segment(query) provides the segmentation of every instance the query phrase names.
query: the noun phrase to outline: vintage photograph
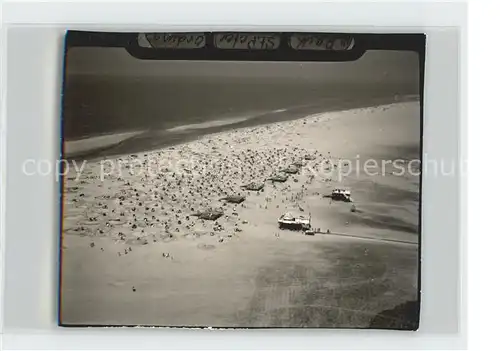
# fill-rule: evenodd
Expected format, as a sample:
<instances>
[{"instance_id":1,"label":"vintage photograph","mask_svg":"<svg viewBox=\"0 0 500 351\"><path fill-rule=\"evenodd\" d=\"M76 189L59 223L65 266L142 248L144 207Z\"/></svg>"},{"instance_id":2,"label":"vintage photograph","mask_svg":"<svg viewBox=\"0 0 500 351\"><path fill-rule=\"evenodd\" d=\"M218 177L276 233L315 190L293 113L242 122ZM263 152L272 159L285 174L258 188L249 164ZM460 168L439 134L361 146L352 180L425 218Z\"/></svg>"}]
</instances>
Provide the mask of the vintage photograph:
<instances>
[{"instance_id":1,"label":"vintage photograph","mask_svg":"<svg viewBox=\"0 0 500 351\"><path fill-rule=\"evenodd\" d=\"M209 37L201 35L137 35L138 45L149 50L192 51L210 45L215 58L233 50L279 51L287 45L297 53L304 53L304 60L241 60L212 59L210 55L189 59L140 59L121 46L87 45L66 47L62 104L62 124L61 231L59 324L65 326L141 326L243 328L364 328L416 330L419 324L420 296L420 210L422 157L421 66L418 52L406 50L367 50L357 60L308 61L309 51L342 51L356 46L354 41L305 40L302 35L281 43L279 36L226 35Z\"/></svg>"}]
</instances>

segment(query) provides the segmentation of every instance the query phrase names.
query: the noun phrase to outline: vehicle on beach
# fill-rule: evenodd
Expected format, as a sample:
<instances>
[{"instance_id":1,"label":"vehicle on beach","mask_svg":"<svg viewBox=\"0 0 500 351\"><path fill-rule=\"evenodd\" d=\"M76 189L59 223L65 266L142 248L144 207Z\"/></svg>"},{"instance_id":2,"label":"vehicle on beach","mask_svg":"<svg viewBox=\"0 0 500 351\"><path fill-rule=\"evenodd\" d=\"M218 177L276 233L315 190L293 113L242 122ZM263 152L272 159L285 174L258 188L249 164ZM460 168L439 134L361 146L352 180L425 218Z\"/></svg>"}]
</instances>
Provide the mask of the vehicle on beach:
<instances>
[{"instance_id":1,"label":"vehicle on beach","mask_svg":"<svg viewBox=\"0 0 500 351\"><path fill-rule=\"evenodd\" d=\"M324 195L324 197L327 197L333 199L331 200L347 202L352 202L351 193L351 191L347 189L340 188L336 188L328 195Z\"/></svg>"},{"instance_id":2,"label":"vehicle on beach","mask_svg":"<svg viewBox=\"0 0 500 351\"><path fill-rule=\"evenodd\" d=\"M310 217L300 216L295 215L289 212L288 212L280 216L278 220L278 224L280 229L286 229L298 231L309 231L311 228Z\"/></svg>"}]
</instances>

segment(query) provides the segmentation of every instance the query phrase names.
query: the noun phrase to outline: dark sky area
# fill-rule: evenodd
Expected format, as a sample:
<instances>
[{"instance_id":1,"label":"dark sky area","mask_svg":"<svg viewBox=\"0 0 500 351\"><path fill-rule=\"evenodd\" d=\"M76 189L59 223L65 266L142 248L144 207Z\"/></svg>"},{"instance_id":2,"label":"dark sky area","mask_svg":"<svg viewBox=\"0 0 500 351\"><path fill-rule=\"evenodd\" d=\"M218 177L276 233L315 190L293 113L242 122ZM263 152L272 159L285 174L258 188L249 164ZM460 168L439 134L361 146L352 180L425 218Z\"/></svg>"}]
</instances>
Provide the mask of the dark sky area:
<instances>
[{"instance_id":1,"label":"dark sky area","mask_svg":"<svg viewBox=\"0 0 500 351\"><path fill-rule=\"evenodd\" d=\"M366 53L360 60L353 62L303 63L295 62L240 62L166 61L142 60L132 57L124 48L85 48L73 48L68 52L67 69L68 74L85 74L131 76L222 77L238 77L295 78L307 80L365 82L369 83L381 81L405 82L412 84L418 81L418 55L410 52L372 51Z\"/></svg>"}]
</instances>

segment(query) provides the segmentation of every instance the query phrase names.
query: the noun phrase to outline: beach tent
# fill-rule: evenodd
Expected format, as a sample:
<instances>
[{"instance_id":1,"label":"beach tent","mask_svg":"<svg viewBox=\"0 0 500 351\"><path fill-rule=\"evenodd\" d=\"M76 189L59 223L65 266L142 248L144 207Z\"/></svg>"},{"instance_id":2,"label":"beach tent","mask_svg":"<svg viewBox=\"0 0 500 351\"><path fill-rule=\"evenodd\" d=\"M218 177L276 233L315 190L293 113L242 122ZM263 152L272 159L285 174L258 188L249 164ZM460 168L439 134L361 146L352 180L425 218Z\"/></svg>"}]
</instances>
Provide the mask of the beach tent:
<instances>
[{"instance_id":1,"label":"beach tent","mask_svg":"<svg viewBox=\"0 0 500 351\"><path fill-rule=\"evenodd\" d=\"M238 204L244 201L245 199L245 197L240 195L232 195L225 197L221 199L221 201L225 201L230 203L234 203Z\"/></svg>"},{"instance_id":2,"label":"beach tent","mask_svg":"<svg viewBox=\"0 0 500 351\"><path fill-rule=\"evenodd\" d=\"M197 217L205 220L215 220L221 217L224 213L223 210L210 208L202 212L199 212L192 215Z\"/></svg>"},{"instance_id":3,"label":"beach tent","mask_svg":"<svg viewBox=\"0 0 500 351\"><path fill-rule=\"evenodd\" d=\"M262 183L256 182L252 182L246 185L244 185L241 187L247 190L255 191L259 191L263 189L264 188L264 184Z\"/></svg>"}]
</instances>

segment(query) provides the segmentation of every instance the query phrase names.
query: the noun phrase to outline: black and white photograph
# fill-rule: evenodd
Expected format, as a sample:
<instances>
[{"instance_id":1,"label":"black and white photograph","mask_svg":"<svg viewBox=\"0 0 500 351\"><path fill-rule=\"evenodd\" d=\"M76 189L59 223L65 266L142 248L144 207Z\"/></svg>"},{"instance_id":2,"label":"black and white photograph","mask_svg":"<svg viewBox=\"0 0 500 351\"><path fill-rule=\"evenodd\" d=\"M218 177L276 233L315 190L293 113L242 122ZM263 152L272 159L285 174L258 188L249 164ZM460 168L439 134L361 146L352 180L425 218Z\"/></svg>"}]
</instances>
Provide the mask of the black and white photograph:
<instances>
[{"instance_id":1,"label":"black and white photograph","mask_svg":"<svg viewBox=\"0 0 500 351\"><path fill-rule=\"evenodd\" d=\"M62 148L59 324L63 326L141 326L207 328L334 328L418 330L420 315L420 280L423 48L404 49L404 37L399 37L394 48L384 48L392 34L378 35L370 50L370 36L296 33L66 33L61 116Z\"/></svg>"}]
</instances>

